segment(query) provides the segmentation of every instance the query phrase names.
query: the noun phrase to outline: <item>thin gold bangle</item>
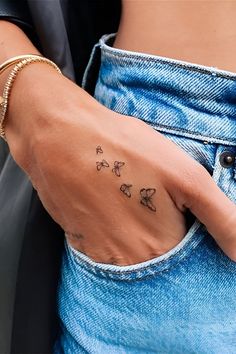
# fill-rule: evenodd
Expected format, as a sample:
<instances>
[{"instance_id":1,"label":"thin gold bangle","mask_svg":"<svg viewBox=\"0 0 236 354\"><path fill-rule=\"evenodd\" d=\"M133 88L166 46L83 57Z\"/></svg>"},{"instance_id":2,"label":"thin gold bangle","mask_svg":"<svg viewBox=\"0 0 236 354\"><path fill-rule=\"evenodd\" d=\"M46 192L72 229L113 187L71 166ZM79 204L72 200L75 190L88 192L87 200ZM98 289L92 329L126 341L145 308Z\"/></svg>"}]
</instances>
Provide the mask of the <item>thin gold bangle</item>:
<instances>
[{"instance_id":1,"label":"thin gold bangle","mask_svg":"<svg viewBox=\"0 0 236 354\"><path fill-rule=\"evenodd\" d=\"M0 98L0 137L2 137L7 142L6 138L4 126L4 121L6 116L11 89L16 78L18 73L26 66L32 63L40 62L42 63L46 63L53 67L53 68L57 70L57 72L61 74L61 71L55 63L48 59L44 57L32 57L24 59L17 63L11 71L7 79L6 83L4 87L3 94Z\"/></svg>"},{"instance_id":2,"label":"thin gold bangle","mask_svg":"<svg viewBox=\"0 0 236 354\"><path fill-rule=\"evenodd\" d=\"M41 58L44 56L37 54L26 54L28 55L23 55L15 56L7 60L0 65L0 74L1 74L12 65L19 62L24 59L35 57L39 57Z\"/></svg>"}]
</instances>

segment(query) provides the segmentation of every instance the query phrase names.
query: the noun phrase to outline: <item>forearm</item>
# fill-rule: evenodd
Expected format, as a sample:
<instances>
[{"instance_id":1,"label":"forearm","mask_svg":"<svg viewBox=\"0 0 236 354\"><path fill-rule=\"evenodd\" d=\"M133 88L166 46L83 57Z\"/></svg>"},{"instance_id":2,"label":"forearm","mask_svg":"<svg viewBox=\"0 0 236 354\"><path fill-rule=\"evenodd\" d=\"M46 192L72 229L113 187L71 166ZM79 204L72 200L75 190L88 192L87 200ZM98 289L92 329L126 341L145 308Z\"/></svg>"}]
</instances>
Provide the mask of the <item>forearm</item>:
<instances>
[{"instance_id":1,"label":"forearm","mask_svg":"<svg viewBox=\"0 0 236 354\"><path fill-rule=\"evenodd\" d=\"M0 39L1 37L0 46L0 64L11 58L15 56L26 54L41 54L21 29L16 25L8 21L0 20ZM13 113L17 111L17 115L12 114L11 120L11 124L9 124L10 131L15 128L18 130L17 117L20 113L21 109L23 106L16 104L16 106L12 107L12 98L10 101L5 119L5 121L8 120L9 113L10 109ZM2 95L4 87L6 83L8 75L14 66L11 66L0 75L0 95ZM11 138L9 142L11 144ZM13 87L14 90L15 83ZM16 116L16 119L13 117Z\"/></svg>"},{"instance_id":2,"label":"forearm","mask_svg":"<svg viewBox=\"0 0 236 354\"><path fill-rule=\"evenodd\" d=\"M35 132L42 130L42 126L36 126L42 124L42 119L48 120L59 116L59 112L64 108L66 110L70 107L76 94L75 100L82 102L93 100L81 89L64 76L57 73L54 68L44 63L35 63L29 65L19 72L14 82L11 92L5 123L5 128L8 142L11 149L12 141L16 144L16 138L19 145L18 137L24 140L33 138ZM34 46L22 30L15 25L9 22L0 20L0 33L1 39L0 46L0 63L12 57L23 54L40 54L36 47ZM0 75L0 94L2 94L5 83L10 70L14 67L13 66ZM67 87L68 95L64 95Z\"/></svg>"},{"instance_id":3,"label":"forearm","mask_svg":"<svg viewBox=\"0 0 236 354\"><path fill-rule=\"evenodd\" d=\"M6 60L14 56L25 54L41 54L37 49L32 43L21 29L17 26L7 21L0 20L0 39L1 37L0 46L0 63L2 63ZM0 89L2 93L2 90L7 76L9 71L9 68L7 71L0 75Z\"/></svg>"},{"instance_id":4,"label":"forearm","mask_svg":"<svg viewBox=\"0 0 236 354\"><path fill-rule=\"evenodd\" d=\"M34 72L38 72L36 64L32 64L22 70L22 72L19 72L14 82L11 92L6 115L5 118L5 125L8 136L8 142L11 149L12 143L17 143L17 148L21 150L21 143L19 146L19 141L14 135L17 130L17 136L22 135L22 140L24 140L31 121L23 121L25 116L24 112L25 108L29 111L33 109L32 105L29 99L29 92L24 82L24 77L21 81L21 76L24 76L26 71L31 71L31 66L36 65L33 70ZM41 54L21 29L16 25L4 20L0 20L0 63L1 63L15 56L27 54ZM2 94L8 76L14 65L12 65L0 75L0 94ZM50 66L45 64L39 64L40 69L45 67ZM31 81L35 81L33 77ZM52 71L52 68L48 69ZM28 120L29 116L27 116Z\"/></svg>"}]
</instances>

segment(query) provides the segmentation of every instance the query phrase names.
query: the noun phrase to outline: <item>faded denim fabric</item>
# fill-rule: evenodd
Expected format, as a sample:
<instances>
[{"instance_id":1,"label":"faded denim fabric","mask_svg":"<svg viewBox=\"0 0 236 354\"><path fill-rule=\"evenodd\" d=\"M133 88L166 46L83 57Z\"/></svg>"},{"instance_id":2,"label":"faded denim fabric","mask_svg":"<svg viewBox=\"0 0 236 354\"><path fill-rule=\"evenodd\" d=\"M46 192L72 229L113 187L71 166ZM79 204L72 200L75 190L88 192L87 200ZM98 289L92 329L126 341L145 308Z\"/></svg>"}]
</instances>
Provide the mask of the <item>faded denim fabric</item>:
<instances>
[{"instance_id":1,"label":"faded denim fabric","mask_svg":"<svg viewBox=\"0 0 236 354\"><path fill-rule=\"evenodd\" d=\"M62 333L56 345L55 353L134 354L138 353L179 354L236 354L236 264L223 253L201 223L195 217L194 222L181 242L173 249L161 256L132 266L119 266L96 263L80 252L65 244L65 248L58 304L61 321ZM95 91L95 97L104 105L113 110L126 115L138 117L176 143L208 170L217 184L232 201L236 202L236 189L235 164L224 167L220 158L226 150L234 156L236 152L236 74L222 70L157 56L143 54L116 49L108 45L115 35L103 36L95 48L85 75L84 86L91 74L96 56L101 58L101 65Z\"/></svg>"}]
</instances>

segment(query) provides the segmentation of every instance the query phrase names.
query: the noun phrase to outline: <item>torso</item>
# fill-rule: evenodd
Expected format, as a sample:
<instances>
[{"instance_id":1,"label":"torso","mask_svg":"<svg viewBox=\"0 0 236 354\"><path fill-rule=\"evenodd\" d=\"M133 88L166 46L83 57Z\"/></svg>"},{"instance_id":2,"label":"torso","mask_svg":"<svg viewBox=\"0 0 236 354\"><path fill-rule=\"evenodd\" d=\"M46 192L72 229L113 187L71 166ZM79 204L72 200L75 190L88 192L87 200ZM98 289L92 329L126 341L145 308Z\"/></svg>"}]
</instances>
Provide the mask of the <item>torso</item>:
<instances>
[{"instance_id":1,"label":"torso","mask_svg":"<svg viewBox=\"0 0 236 354\"><path fill-rule=\"evenodd\" d=\"M203 65L216 67L220 69L236 72L236 26L235 22L236 12L236 1L222 1L212 0L206 1L202 0L184 1L176 0L172 1L168 0L123 0L122 7L122 16L116 40L114 44L115 47L128 50L153 54L190 62Z\"/></svg>"}]
</instances>

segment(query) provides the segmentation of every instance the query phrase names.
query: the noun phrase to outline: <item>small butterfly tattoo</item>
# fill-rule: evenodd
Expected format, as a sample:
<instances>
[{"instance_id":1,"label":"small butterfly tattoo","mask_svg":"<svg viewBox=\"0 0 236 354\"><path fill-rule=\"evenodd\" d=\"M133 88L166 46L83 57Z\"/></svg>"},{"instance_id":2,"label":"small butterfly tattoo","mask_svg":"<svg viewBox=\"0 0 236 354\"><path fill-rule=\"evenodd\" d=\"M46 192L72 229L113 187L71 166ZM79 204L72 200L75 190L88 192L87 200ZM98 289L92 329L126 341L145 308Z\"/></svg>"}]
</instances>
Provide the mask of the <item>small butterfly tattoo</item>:
<instances>
[{"instance_id":1,"label":"small butterfly tattoo","mask_svg":"<svg viewBox=\"0 0 236 354\"><path fill-rule=\"evenodd\" d=\"M99 172L102 168L106 167L109 167L109 163L105 160L103 159L102 161L98 162L96 162L96 167Z\"/></svg>"},{"instance_id":2,"label":"small butterfly tattoo","mask_svg":"<svg viewBox=\"0 0 236 354\"><path fill-rule=\"evenodd\" d=\"M156 208L152 202L152 198L155 193L156 193L156 189L152 188L142 188L140 191L141 200L140 201L141 204L149 208L151 211L156 212Z\"/></svg>"},{"instance_id":3,"label":"small butterfly tattoo","mask_svg":"<svg viewBox=\"0 0 236 354\"><path fill-rule=\"evenodd\" d=\"M124 193L126 196L130 198L131 197L131 193L130 189L132 186L132 184L122 184L120 188L120 191Z\"/></svg>"},{"instance_id":4,"label":"small butterfly tattoo","mask_svg":"<svg viewBox=\"0 0 236 354\"><path fill-rule=\"evenodd\" d=\"M120 169L123 165L124 167L125 162L117 161L115 161L114 164L114 169L113 167L112 171L115 175L119 177L121 176L120 173Z\"/></svg>"},{"instance_id":5,"label":"small butterfly tattoo","mask_svg":"<svg viewBox=\"0 0 236 354\"><path fill-rule=\"evenodd\" d=\"M102 154L103 152L102 148L100 147L102 146L97 146L96 149L96 154L100 154L98 153Z\"/></svg>"}]
</instances>

